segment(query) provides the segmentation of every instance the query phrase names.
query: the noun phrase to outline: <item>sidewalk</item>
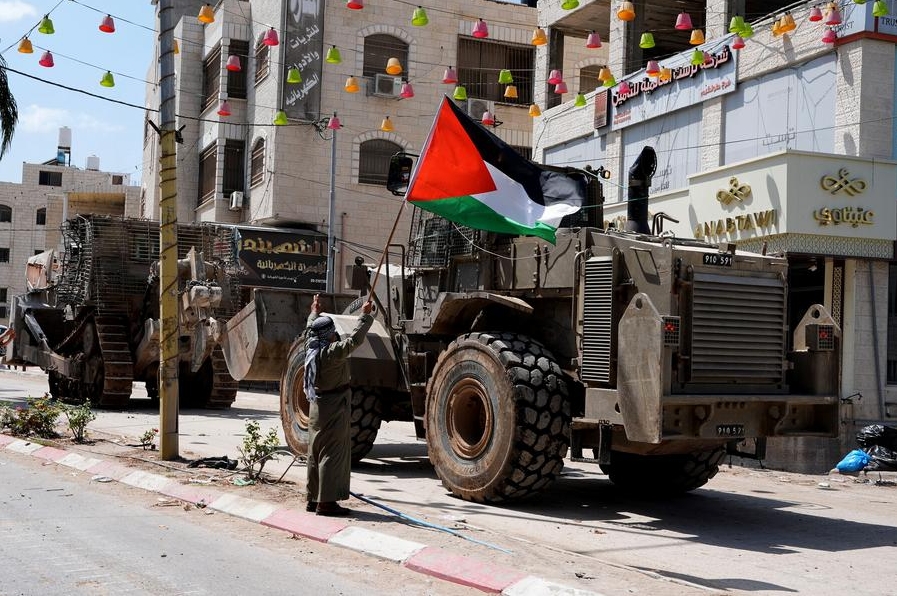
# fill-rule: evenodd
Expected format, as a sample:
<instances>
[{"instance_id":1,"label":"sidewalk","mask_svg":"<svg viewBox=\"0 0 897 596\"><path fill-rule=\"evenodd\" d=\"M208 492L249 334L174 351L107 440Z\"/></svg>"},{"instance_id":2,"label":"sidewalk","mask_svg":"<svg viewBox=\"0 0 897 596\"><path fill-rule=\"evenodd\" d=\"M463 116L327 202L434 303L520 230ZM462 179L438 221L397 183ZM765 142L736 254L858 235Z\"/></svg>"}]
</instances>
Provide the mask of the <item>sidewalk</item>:
<instances>
[{"instance_id":1,"label":"sidewalk","mask_svg":"<svg viewBox=\"0 0 897 596\"><path fill-rule=\"evenodd\" d=\"M601 596L594 592L570 587L487 561L450 550L367 529L348 520L321 517L274 502L240 496L237 490L229 491L187 483L120 463L109 457L98 454L84 455L73 450L36 442L0 434L0 449L32 457L91 474L91 481L108 482L114 481L136 488L179 500L197 507L210 509L308 539L351 550L401 565L410 570L485 592L513 596Z\"/></svg>"}]
</instances>

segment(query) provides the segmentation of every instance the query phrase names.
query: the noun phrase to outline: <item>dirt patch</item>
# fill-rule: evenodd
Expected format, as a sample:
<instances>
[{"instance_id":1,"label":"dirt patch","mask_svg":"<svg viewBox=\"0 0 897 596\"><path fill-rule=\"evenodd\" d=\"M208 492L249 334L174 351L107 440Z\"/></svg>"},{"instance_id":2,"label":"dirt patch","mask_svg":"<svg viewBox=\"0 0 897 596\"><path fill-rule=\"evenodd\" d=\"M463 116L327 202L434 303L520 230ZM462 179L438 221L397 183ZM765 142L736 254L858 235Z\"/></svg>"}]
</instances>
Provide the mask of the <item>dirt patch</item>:
<instances>
[{"instance_id":1,"label":"dirt patch","mask_svg":"<svg viewBox=\"0 0 897 596\"><path fill-rule=\"evenodd\" d=\"M88 441L79 444L69 436L61 436L54 439L39 439L40 443L80 454L86 457L96 457L115 462L128 467L166 477L183 484L207 486L236 493L246 498L275 502L305 502L305 485L283 477L281 473L263 471L261 480L249 480L246 470L239 462L231 458L230 462L235 462L238 468L231 470L205 466L191 467L191 463L202 460L203 456L182 448L179 459L172 461L163 460L158 449L142 447L135 438L91 430ZM292 466L293 470L305 468L304 460L297 460ZM284 454L279 458L288 462L293 457ZM212 459L227 460L226 456Z\"/></svg>"}]
</instances>

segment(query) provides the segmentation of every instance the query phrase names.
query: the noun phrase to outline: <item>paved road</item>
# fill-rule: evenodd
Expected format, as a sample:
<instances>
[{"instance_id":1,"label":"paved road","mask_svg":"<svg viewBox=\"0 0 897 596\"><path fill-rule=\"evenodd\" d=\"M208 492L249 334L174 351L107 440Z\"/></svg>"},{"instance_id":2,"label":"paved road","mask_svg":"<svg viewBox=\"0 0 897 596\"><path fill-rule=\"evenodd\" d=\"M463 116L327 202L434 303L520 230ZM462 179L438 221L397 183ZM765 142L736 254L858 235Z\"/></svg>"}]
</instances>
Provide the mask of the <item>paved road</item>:
<instances>
[{"instance_id":1,"label":"paved road","mask_svg":"<svg viewBox=\"0 0 897 596\"><path fill-rule=\"evenodd\" d=\"M353 490L414 517L454 528L513 552L509 555L462 542L460 548L472 548L507 565L508 560L530 572L570 585L608 594L650 594L654 596L704 594L745 594L771 596L786 593L822 596L895 594L893 571L897 558L897 490L892 482L878 485L842 477L811 476L727 466L706 487L684 497L665 501L625 498L594 465L568 462L564 475L551 489L528 501L505 507L492 507L464 502L446 494L428 463L425 445L414 439L411 424L386 423L371 454L353 473ZM236 455L246 419L259 419L263 430L279 424L276 395L241 392L232 411L184 411L180 417L181 453L187 457ZM158 413L137 399L129 412L103 413L89 428L110 437L135 437L151 426L158 426ZM46 380L30 372L26 375L0 372L0 399L42 392ZM296 484L292 498L299 499L305 468L295 465L285 477ZM413 540L426 530L394 524L394 531ZM281 474L289 461L272 464L271 473Z\"/></svg>"},{"instance_id":2,"label":"paved road","mask_svg":"<svg viewBox=\"0 0 897 596\"><path fill-rule=\"evenodd\" d=\"M25 456L0 453L0 560L0 596L143 595L348 594L357 595L432 594L461 595L462 589L347 551L336 559L315 544L297 542L256 525L197 509L186 510L181 506L162 506L152 495L115 484L103 484L69 476Z\"/></svg>"}]
</instances>

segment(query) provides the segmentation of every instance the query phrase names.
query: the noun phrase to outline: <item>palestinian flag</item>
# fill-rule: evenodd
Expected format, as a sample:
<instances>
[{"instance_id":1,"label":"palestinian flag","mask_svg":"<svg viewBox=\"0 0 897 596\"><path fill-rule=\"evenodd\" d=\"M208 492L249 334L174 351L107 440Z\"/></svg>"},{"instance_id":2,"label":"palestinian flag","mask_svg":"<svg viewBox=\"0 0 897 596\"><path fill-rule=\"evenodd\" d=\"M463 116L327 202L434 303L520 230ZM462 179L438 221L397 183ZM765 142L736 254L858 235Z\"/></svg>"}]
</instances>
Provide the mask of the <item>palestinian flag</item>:
<instances>
[{"instance_id":1,"label":"palestinian flag","mask_svg":"<svg viewBox=\"0 0 897 596\"><path fill-rule=\"evenodd\" d=\"M571 175L534 164L459 109L449 98L444 97L409 183L406 199L416 206L464 226L494 232L538 236L555 244L555 231L564 216L577 212L583 204L586 194L585 176Z\"/></svg>"}]
</instances>

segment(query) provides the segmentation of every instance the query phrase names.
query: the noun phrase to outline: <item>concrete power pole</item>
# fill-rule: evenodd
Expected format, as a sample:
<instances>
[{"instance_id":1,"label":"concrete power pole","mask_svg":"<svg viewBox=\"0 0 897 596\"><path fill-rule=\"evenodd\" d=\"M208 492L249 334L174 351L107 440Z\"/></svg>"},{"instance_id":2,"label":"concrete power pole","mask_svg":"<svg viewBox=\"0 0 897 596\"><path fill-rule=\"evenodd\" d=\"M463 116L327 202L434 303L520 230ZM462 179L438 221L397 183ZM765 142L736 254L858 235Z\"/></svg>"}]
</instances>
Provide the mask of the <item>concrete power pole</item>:
<instances>
[{"instance_id":1,"label":"concrete power pole","mask_svg":"<svg viewBox=\"0 0 897 596\"><path fill-rule=\"evenodd\" d=\"M160 0L159 6L160 30L161 149L160 170L161 185L160 216L160 377L159 382L160 404L160 454L163 460L173 460L179 458L179 419L178 344L179 330L177 284L177 216L175 86L174 55L174 11L172 5L173 0Z\"/></svg>"}]
</instances>

